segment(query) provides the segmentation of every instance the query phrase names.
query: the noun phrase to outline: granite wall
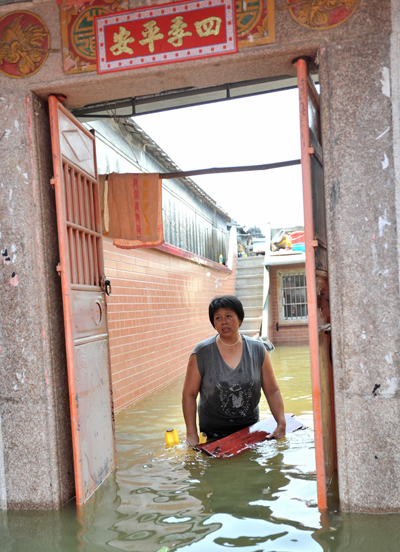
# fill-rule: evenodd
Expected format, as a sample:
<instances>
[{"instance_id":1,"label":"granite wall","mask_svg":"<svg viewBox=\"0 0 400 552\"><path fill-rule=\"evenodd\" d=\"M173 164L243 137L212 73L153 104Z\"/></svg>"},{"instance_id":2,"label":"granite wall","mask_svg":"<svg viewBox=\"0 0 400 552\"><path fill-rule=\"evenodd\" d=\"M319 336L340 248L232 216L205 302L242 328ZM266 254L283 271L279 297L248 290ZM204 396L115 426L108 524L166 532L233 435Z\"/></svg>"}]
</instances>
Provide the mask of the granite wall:
<instances>
[{"instance_id":1,"label":"granite wall","mask_svg":"<svg viewBox=\"0 0 400 552\"><path fill-rule=\"evenodd\" d=\"M56 271L58 252L54 196L50 183L52 174L48 127L47 105L32 94L23 95L18 93L2 98L0 154L2 165L0 180L0 239L2 255L0 317L1 321L0 366L0 409L3 440L3 448L0 453L3 459L5 475L2 496L7 508L58 508L74 494L73 470L60 279Z\"/></svg>"}]
</instances>

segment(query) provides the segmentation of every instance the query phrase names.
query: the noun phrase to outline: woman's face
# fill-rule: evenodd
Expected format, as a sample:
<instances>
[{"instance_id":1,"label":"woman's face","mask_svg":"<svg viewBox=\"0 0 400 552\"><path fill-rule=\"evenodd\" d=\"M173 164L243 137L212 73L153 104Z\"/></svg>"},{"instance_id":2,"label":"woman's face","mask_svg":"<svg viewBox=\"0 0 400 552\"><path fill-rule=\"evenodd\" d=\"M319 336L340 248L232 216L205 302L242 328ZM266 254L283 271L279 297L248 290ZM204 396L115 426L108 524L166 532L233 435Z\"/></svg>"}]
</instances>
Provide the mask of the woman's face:
<instances>
[{"instance_id":1,"label":"woman's face","mask_svg":"<svg viewBox=\"0 0 400 552\"><path fill-rule=\"evenodd\" d=\"M214 325L218 333L223 337L232 337L237 336L238 331L240 326L240 322L239 318L236 313L232 310L227 308L219 308L214 314Z\"/></svg>"}]
</instances>

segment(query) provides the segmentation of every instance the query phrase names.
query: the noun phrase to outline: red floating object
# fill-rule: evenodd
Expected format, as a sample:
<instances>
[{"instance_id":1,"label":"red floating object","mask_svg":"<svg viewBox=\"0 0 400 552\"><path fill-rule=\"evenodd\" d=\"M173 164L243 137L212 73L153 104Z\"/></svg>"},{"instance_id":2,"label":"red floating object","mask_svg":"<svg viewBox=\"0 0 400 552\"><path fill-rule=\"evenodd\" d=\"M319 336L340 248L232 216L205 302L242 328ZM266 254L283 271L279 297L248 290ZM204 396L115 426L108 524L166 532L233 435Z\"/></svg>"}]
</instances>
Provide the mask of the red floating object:
<instances>
[{"instance_id":1,"label":"red floating object","mask_svg":"<svg viewBox=\"0 0 400 552\"><path fill-rule=\"evenodd\" d=\"M221 439L203 444L196 445L194 449L205 453L214 458L232 458L246 451L256 444L265 441L269 434L273 432L277 425L273 415L269 417L241 430ZM290 414L285 414L286 422L286 434L305 428L303 424L297 420Z\"/></svg>"}]
</instances>

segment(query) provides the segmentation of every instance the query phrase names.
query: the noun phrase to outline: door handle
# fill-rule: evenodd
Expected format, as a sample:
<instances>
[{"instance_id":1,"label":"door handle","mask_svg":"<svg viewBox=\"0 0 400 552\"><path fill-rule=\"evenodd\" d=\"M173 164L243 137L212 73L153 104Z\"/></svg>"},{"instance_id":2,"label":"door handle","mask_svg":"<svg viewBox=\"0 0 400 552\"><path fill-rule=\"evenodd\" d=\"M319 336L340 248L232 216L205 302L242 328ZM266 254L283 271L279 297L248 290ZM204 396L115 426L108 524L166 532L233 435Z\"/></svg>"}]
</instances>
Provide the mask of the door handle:
<instances>
[{"instance_id":1,"label":"door handle","mask_svg":"<svg viewBox=\"0 0 400 552\"><path fill-rule=\"evenodd\" d=\"M112 288L110 280L105 280L104 283L104 290L107 296L111 296L112 290Z\"/></svg>"},{"instance_id":2,"label":"door handle","mask_svg":"<svg viewBox=\"0 0 400 552\"><path fill-rule=\"evenodd\" d=\"M102 291L106 293L107 296L111 296L112 290L111 284L110 280L106 279L104 275L101 280L101 287Z\"/></svg>"}]
</instances>

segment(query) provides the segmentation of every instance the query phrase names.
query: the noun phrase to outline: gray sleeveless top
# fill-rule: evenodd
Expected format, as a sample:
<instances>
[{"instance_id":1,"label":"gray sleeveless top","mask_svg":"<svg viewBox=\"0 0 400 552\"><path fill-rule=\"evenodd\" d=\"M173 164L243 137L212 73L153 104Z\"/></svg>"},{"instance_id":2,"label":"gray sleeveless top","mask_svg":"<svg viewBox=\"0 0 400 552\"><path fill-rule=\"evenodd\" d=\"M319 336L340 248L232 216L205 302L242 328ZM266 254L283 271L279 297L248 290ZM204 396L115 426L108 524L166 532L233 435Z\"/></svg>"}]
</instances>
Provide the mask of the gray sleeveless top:
<instances>
[{"instance_id":1,"label":"gray sleeveless top","mask_svg":"<svg viewBox=\"0 0 400 552\"><path fill-rule=\"evenodd\" d=\"M199 343L191 353L196 355L198 367L201 377L200 397L198 408L200 431L227 434L237 431L258 421L259 417L259 410L258 406L261 394L261 370L265 355L265 349L262 343L251 338L243 336L243 350L242 357L238 365L234 370L225 363L216 344L216 336Z\"/></svg>"}]
</instances>

